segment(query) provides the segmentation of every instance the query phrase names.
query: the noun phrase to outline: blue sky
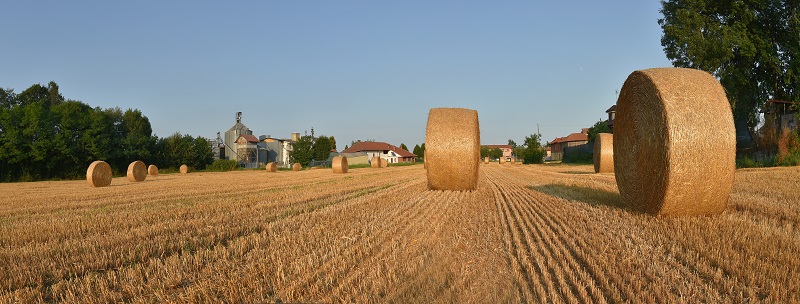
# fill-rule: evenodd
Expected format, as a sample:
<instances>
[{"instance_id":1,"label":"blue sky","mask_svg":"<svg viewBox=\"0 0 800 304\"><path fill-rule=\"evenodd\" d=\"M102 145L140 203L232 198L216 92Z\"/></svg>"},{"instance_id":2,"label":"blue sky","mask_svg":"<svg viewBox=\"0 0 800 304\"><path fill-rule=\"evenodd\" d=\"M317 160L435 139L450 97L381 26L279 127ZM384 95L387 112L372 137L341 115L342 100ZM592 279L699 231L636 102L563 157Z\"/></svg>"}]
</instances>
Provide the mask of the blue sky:
<instances>
[{"instance_id":1,"label":"blue sky","mask_svg":"<svg viewBox=\"0 0 800 304\"><path fill-rule=\"evenodd\" d=\"M605 118L605 110L616 102L616 92L633 70L670 65L660 45L659 1L615 0L603 1L261 1L228 3L213 1L16 1L4 4L0 17L0 86L20 92L34 83L58 82L63 96L99 107L139 108L150 120L155 134L164 137L176 132L211 138L233 126L236 111L243 111L243 122L258 135L287 136L314 128L317 135L335 135L339 150L355 139L372 139L411 146L424 142L427 113L431 107L463 107L478 110L483 144L505 144L509 138L521 143L525 136L536 132L538 126L545 142L577 131Z\"/></svg>"}]
</instances>

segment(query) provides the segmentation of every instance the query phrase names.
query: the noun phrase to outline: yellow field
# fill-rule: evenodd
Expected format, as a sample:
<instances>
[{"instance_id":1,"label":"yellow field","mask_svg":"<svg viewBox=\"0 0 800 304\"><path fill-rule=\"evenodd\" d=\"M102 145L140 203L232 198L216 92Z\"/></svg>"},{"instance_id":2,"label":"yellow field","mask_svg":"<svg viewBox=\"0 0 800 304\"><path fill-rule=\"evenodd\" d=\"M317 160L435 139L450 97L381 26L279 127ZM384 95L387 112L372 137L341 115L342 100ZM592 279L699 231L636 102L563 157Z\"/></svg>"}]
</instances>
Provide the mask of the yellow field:
<instances>
[{"instance_id":1,"label":"yellow field","mask_svg":"<svg viewBox=\"0 0 800 304\"><path fill-rule=\"evenodd\" d=\"M592 166L533 166L482 164L478 191L469 192L427 191L423 166L353 169L344 175L325 170L269 173L261 171L161 175L138 184L116 177L109 188L90 188L85 181L0 184L4 197L0 203L0 302L66 301L71 302L183 302L187 301L238 302L306 301L311 302L648 302L800 302L800 168L739 170L727 212L717 217L656 218L622 209L613 174L591 174Z\"/></svg>"}]
</instances>

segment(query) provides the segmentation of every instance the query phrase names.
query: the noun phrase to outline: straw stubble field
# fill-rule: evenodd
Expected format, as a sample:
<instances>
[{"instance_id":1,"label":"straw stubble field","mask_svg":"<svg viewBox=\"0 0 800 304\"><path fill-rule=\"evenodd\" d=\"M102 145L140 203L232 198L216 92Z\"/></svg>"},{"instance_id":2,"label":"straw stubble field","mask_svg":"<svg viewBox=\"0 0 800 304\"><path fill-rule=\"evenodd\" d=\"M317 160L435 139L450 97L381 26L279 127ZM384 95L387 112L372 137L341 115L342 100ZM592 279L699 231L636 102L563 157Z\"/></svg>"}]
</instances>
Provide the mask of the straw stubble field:
<instances>
[{"instance_id":1,"label":"straw stubble field","mask_svg":"<svg viewBox=\"0 0 800 304\"><path fill-rule=\"evenodd\" d=\"M137 184L117 177L109 188L91 188L83 181L0 184L5 197L0 204L0 302L29 302L61 300L71 302L179 302L192 301L263 302L278 301L343 302L676 302L800 302L800 193L797 189L800 168L738 170L728 210L716 217L658 218L622 209L613 174L591 174L593 166L516 166L489 164L480 166L479 189L469 192L428 191L423 166L354 169L343 175L326 170L274 173L255 171L161 175Z\"/></svg>"}]
</instances>

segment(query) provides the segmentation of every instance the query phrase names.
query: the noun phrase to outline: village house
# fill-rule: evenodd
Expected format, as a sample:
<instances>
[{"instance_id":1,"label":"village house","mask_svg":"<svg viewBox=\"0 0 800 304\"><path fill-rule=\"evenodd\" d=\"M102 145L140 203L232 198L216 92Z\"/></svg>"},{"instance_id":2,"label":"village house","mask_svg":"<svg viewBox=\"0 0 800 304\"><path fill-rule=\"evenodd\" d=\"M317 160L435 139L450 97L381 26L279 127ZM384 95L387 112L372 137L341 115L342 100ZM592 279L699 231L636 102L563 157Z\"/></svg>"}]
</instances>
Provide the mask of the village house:
<instances>
[{"instance_id":1,"label":"village house","mask_svg":"<svg viewBox=\"0 0 800 304\"><path fill-rule=\"evenodd\" d=\"M513 154L513 150L511 146L512 145L481 145L489 149L500 149L503 153L502 157L509 161L511 160Z\"/></svg>"},{"instance_id":2,"label":"village house","mask_svg":"<svg viewBox=\"0 0 800 304\"><path fill-rule=\"evenodd\" d=\"M350 147L342 151L342 153L351 153L364 152L370 159L373 157L380 157L384 159L389 163L410 162L415 162L417 155L396 146L383 142L359 142Z\"/></svg>"},{"instance_id":3,"label":"village house","mask_svg":"<svg viewBox=\"0 0 800 304\"><path fill-rule=\"evenodd\" d=\"M616 110L616 105L614 105L610 107L606 112L608 114L608 118L606 121L607 124L611 132L609 133L613 133L613 128Z\"/></svg>"},{"instance_id":4,"label":"village house","mask_svg":"<svg viewBox=\"0 0 800 304\"><path fill-rule=\"evenodd\" d=\"M588 143L588 128L583 128L580 133L573 133L565 137L559 137L548 143L550 144L551 150L551 160L556 161L563 160L565 148L583 145Z\"/></svg>"}]
</instances>

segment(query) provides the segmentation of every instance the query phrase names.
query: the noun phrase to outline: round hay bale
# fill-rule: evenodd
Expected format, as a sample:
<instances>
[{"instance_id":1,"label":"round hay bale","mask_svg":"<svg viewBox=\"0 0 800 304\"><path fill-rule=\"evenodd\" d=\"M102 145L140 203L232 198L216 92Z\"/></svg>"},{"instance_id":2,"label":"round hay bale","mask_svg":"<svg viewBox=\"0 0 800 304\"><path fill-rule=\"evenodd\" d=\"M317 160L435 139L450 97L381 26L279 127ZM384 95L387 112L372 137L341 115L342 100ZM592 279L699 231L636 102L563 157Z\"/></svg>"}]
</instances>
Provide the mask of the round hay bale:
<instances>
[{"instance_id":1,"label":"round hay bale","mask_svg":"<svg viewBox=\"0 0 800 304\"><path fill-rule=\"evenodd\" d=\"M656 215L694 215L719 214L726 208L733 181L735 169L735 149L736 139L731 108L723 88L713 76L700 70L680 68L657 68L632 72L624 83L617 104L614 132L613 157L616 179L622 200L633 209Z\"/></svg>"},{"instance_id":2,"label":"round hay bale","mask_svg":"<svg viewBox=\"0 0 800 304\"><path fill-rule=\"evenodd\" d=\"M506 159L505 157L501 157L499 160L499 164L504 164L506 163Z\"/></svg>"},{"instance_id":3,"label":"round hay bale","mask_svg":"<svg viewBox=\"0 0 800 304\"><path fill-rule=\"evenodd\" d=\"M515 164L515 159L516 158L512 157L510 162L512 165Z\"/></svg>"},{"instance_id":4,"label":"round hay bale","mask_svg":"<svg viewBox=\"0 0 800 304\"><path fill-rule=\"evenodd\" d=\"M382 168L382 158L380 157L372 157L370 161L370 164L371 168Z\"/></svg>"},{"instance_id":5,"label":"round hay bale","mask_svg":"<svg viewBox=\"0 0 800 304\"><path fill-rule=\"evenodd\" d=\"M593 160L595 173L614 173L613 146L613 134L607 133L599 133L595 139L593 150Z\"/></svg>"},{"instance_id":6,"label":"round hay bale","mask_svg":"<svg viewBox=\"0 0 800 304\"><path fill-rule=\"evenodd\" d=\"M112 179L112 172L109 164L103 161L98 160L91 163L87 170L87 174L86 177L89 184L93 187L101 187L110 186Z\"/></svg>"},{"instance_id":7,"label":"round hay bale","mask_svg":"<svg viewBox=\"0 0 800 304\"><path fill-rule=\"evenodd\" d=\"M132 182L140 182L145 180L147 175L147 168L144 162L138 160L129 164L127 171L127 179Z\"/></svg>"},{"instance_id":8,"label":"round hay bale","mask_svg":"<svg viewBox=\"0 0 800 304\"><path fill-rule=\"evenodd\" d=\"M484 159L484 163L487 164L489 164L490 160L489 162L489 157L485 157Z\"/></svg>"},{"instance_id":9,"label":"round hay bale","mask_svg":"<svg viewBox=\"0 0 800 304\"><path fill-rule=\"evenodd\" d=\"M269 172L277 172L277 164L274 162L269 162L265 167L266 171Z\"/></svg>"},{"instance_id":10,"label":"round hay bale","mask_svg":"<svg viewBox=\"0 0 800 304\"><path fill-rule=\"evenodd\" d=\"M332 168L334 173L347 173L348 169L348 162L346 157L341 155L333 158L332 163Z\"/></svg>"},{"instance_id":11,"label":"round hay bale","mask_svg":"<svg viewBox=\"0 0 800 304\"><path fill-rule=\"evenodd\" d=\"M302 165L298 163L294 163L292 166L293 171L300 171L302 169Z\"/></svg>"},{"instance_id":12,"label":"round hay bale","mask_svg":"<svg viewBox=\"0 0 800 304\"><path fill-rule=\"evenodd\" d=\"M158 174L158 167L154 165L149 165L147 169L148 174L152 176L157 176Z\"/></svg>"},{"instance_id":13,"label":"round hay bale","mask_svg":"<svg viewBox=\"0 0 800 304\"><path fill-rule=\"evenodd\" d=\"M426 145L425 158L428 168L427 172L428 188L434 190L473 190L477 188L478 180L478 162L473 160L480 158L480 131L477 111L468 109L454 108L432 108L429 113L426 131Z\"/></svg>"},{"instance_id":14,"label":"round hay bale","mask_svg":"<svg viewBox=\"0 0 800 304\"><path fill-rule=\"evenodd\" d=\"M187 174L188 172L188 166L184 164L180 166L180 173L183 174Z\"/></svg>"},{"instance_id":15,"label":"round hay bale","mask_svg":"<svg viewBox=\"0 0 800 304\"><path fill-rule=\"evenodd\" d=\"M383 158L380 158L380 164L381 168L387 168L388 166L388 160Z\"/></svg>"}]
</instances>

